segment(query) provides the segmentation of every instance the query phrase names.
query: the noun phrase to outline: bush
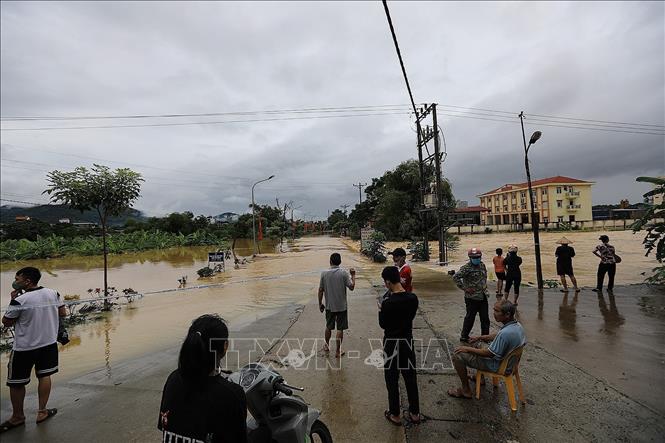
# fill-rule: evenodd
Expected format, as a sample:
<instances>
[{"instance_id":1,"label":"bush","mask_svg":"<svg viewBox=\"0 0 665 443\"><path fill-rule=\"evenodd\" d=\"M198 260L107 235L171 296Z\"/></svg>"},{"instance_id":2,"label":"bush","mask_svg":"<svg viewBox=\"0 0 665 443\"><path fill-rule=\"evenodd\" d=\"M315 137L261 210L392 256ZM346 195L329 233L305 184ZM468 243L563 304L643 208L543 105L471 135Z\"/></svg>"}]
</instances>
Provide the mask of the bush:
<instances>
[{"instance_id":1,"label":"bush","mask_svg":"<svg viewBox=\"0 0 665 443\"><path fill-rule=\"evenodd\" d=\"M387 259L384 252L385 248L384 241L385 243L385 235L379 231L375 231L370 237L366 249L361 249L361 253L371 258L376 262L381 263L385 262Z\"/></svg>"},{"instance_id":2,"label":"bush","mask_svg":"<svg viewBox=\"0 0 665 443\"><path fill-rule=\"evenodd\" d=\"M412 259L415 261L427 261L429 257L429 253L425 248L424 242L415 241L415 240L410 243L408 247L409 249L409 253L412 254Z\"/></svg>"}]
</instances>

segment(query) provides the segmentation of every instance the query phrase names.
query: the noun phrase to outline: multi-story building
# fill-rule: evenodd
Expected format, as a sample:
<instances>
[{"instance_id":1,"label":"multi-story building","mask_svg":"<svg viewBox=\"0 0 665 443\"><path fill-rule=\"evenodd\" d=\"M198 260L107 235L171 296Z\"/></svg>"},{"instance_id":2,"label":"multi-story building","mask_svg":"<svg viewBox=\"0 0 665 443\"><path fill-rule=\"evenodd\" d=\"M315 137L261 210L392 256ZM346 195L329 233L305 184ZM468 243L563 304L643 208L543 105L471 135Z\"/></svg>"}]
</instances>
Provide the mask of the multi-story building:
<instances>
[{"instance_id":1,"label":"multi-story building","mask_svg":"<svg viewBox=\"0 0 665 443\"><path fill-rule=\"evenodd\" d=\"M593 182L585 181L568 177L556 176L538 180L532 182L536 215L542 223L592 221L592 204L591 189ZM518 184L508 184L478 196L482 207L490 209L481 213L481 223L488 225L508 225L531 224L530 201L527 182Z\"/></svg>"}]
</instances>

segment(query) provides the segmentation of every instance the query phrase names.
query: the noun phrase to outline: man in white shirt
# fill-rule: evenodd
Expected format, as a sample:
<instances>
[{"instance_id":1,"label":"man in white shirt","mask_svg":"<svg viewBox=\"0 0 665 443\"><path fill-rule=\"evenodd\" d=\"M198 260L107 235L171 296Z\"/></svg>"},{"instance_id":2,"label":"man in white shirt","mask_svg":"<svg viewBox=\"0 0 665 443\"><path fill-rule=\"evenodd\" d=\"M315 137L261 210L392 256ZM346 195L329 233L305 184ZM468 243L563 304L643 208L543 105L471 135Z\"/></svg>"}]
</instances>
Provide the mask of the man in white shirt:
<instances>
[{"instance_id":1,"label":"man in white shirt","mask_svg":"<svg viewBox=\"0 0 665 443\"><path fill-rule=\"evenodd\" d=\"M66 310L57 291L37 286L42 274L37 268L27 267L19 270L16 274L10 304L2 319L2 324L7 327L14 327L15 338L8 366L7 379L13 411L12 416L0 426L0 433L26 424L23 406L26 391L25 387L30 381L30 375L34 366L38 384L39 408L36 421L38 424L57 414L57 409L46 409L51 389L51 375L58 372L58 356L57 339L60 317L66 316Z\"/></svg>"}]
</instances>

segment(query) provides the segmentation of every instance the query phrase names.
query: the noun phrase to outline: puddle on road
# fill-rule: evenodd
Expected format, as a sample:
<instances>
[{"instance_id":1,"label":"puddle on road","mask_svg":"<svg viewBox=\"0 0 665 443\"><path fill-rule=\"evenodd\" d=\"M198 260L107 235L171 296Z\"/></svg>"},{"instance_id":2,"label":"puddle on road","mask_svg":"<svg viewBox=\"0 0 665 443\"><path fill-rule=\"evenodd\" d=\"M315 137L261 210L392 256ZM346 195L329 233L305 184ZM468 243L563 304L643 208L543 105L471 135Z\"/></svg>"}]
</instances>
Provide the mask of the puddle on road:
<instances>
[{"instance_id":1,"label":"puddle on road","mask_svg":"<svg viewBox=\"0 0 665 443\"><path fill-rule=\"evenodd\" d=\"M554 290L546 290L540 298L535 289L530 288L522 292L519 301L518 319L526 329L528 341L543 347L557 356L608 382L629 396L642 402L661 413L665 413L665 405L662 400L665 393L665 327L665 295L661 289L638 285L616 287L613 295L604 294L599 295L587 289L577 295L572 291L567 294ZM461 316L464 312L462 292L456 289L451 279L446 274L417 266L414 270L414 290L424 303L430 297L457 297ZM479 319L474 326L474 332L479 332ZM491 293L490 303L496 299ZM461 318L458 325L461 330Z\"/></svg>"}]
</instances>

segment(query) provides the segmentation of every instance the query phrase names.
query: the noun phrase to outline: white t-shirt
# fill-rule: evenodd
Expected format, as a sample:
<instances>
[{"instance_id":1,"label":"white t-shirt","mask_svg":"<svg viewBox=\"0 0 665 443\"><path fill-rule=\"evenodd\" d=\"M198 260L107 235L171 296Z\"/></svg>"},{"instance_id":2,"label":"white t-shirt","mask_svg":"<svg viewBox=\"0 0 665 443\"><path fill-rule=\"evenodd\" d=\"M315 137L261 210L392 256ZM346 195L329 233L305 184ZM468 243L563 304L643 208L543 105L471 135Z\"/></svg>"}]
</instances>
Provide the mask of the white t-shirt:
<instances>
[{"instance_id":1,"label":"white t-shirt","mask_svg":"<svg viewBox=\"0 0 665 443\"><path fill-rule=\"evenodd\" d=\"M17 319L14 328L15 337L13 346L13 350L20 351L27 351L50 345L56 342L59 326L59 320L58 307L63 305L60 300L60 295L54 290L40 287L28 291L12 300L5 314L8 319Z\"/></svg>"}]
</instances>

